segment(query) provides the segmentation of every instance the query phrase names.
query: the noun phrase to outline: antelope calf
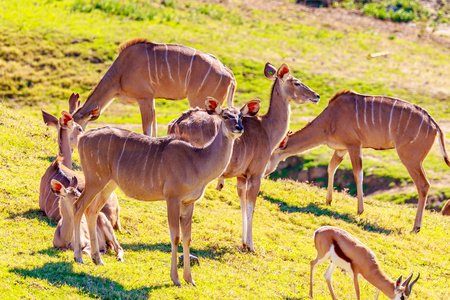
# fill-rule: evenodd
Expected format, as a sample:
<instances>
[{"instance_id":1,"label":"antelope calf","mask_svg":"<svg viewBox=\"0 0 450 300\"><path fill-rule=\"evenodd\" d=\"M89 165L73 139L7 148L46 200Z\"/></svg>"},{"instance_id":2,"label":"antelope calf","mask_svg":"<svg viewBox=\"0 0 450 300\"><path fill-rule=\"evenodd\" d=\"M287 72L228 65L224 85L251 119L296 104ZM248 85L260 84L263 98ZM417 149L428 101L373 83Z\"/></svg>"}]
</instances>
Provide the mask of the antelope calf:
<instances>
[{"instance_id":1,"label":"antelope calf","mask_svg":"<svg viewBox=\"0 0 450 300\"><path fill-rule=\"evenodd\" d=\"M83 174L72 170L72 147L76 148L78 139L83 133L81 126L73 122L71 113L76 110L79 104L78 99L78 95L72 94L69 100L69 113L63 111L59 120L53 115L42 110L44 122L49 126L57 127L58 133L58 140L59 154L56 160L48 168L41 179L40 185L39 206L52 221L58 221L61 217L58 202L58 196L52 193L50 183L53 178L63 183L64 186L68 186L71 178L75 176L79 183L79 188L81 192L84 188L84 178ZM121 231L119 216L120 209L116 194L113 193L103 208L102 211L112 223L114 229Z\"/></svg>"},{"instance_id":2,"label":"antelope calf","mask_svg":"<svg viewBox=\"0 0 450 300\"><path fill-rule=\"evenodd\" d=\"M85 129L88 121L94 119L89 117L91 111L97 108L102 112L112 101L116 97L126 102L137 102L140 109L144 135L156 136L156 129L155 98L163 98L173 100L180 100L187 97L190 107L204 107L204 100L208 96L215 98L222 104L226 98L228 106L232 107L236 83L233 73L214 56L183 45L171 44L159 44L153 43L141 38L125 41L119 47L119 55L105 75L91 93L84 104L74 115L74 120Z\"/></svg>"},{"instance_id":3,"label":"antelope calf","mask_svg":"<svg viewBox=\"0 0 450 300\"><path fill-rule=\"evenodd\" d=\"M353 281L357 299L360 300L360 294L358 276L362 276L370 283L378 289L374 300L378 299L378 291L382 291L390 300L405 300L409 298L413 286L420 277L420 273L414 281L410 283L413 273L402 283L403 276L401 276L394 282L384 274L374 253L366 246L350 234L344 230L336 227L328 226L323 226L316 230L314 234L314 242L317 253L317 258L311 261L310 282L310 297L313 298L313 276L315 266L330 259L331 261L329 266L324 274L330 292L333 300L337 299L334 293L332 283L332 275L337 265L338 266L350 273Z\"/></svg>"},{"instance_id":4,"label":"antelope calf","mask_svg":"<svg viewBox=\"0 0 450 300\"><path fill-rule=\"evenodd\" d=\"M51 180L51 190L59 197L59 207L61 216L56 229L53 241L54 247L64 250L74 250L74 225L73 221L74 211L74 204L78 199L80 195L78 188L78 182L77 177L73 177L70 182L69 187L66 189L62 183L54 179ZM112 247L117 254L117 261L123 261L123 250L116 238L111 223L101 211L97 217L96 228L99 250L102 254L107 252L108 248ZM81 221L81 227L80 231L82 234L80 238L80 244L83 253L89 255L89 251L91 246L89 239L89 234L87 224L84 216Z\"/></svg>"},{"instance_id":5,"label":"antelope calf","mask_svg":"<svg viewBox=\"0 0 450 300\"><path fill-rule=\"evenodd\" d=\"M284 63L278 70L268 62L264 71L266 77L274 81L271 94L268 112L262 116L256 116L260 106L260 100L254 100L249 102L247 114L243 119L244 133L234 144L232 157L229 164L221 178L237 177L237 186L241 207L243 222L243 230L242 241L244 248L254 252L252 233L252 220L255 206L265 168L272 152L287 132L290 115L290 102L301 104L307 102L317 103L320 99L318 94L305 85L301 81L290 74L289 67ZM168 133L177 133L195 145L203 145L211 139L218 130L219 123L202 110L191 110L179 118L172 121L169 125Z\"/></svg>"},{"instance_id":6,"label":"antelope calf","mask_svg":"<svg viewBox=\"0 0 450 300\"><path fill-rule=\"evenodd\" d=\"M98 252L95 227L95 221L100 208L117 185L127 196L144 201L166 200L172 252L171 259L171 278L175 285L180 286L177 269L177 249L180 239L180 224L181 226L184 261L184 269L183 276L187 283L195 285L191 274L189 249L191 238L191 227L194 203L202 198L207 184L222 174L230 160L234 140L242 134L243 130L241 117L249 110L247 103L239 110L233 107L222 109L219 101L209 98L205 102L207 112L221 119L220 128L216 136L208 145L198 148L174 135L162 138L155 138L122 129L107 127L90 131L81 137L78 145L79 149L81 164L86 176L86 187L75 205L74 223L75 227L75 260L82 263L80 240L80 221L85 210L91 241L91 256L95 264L103 264ZM96 203L91 203L96 195L101 199Z\"/></svg>"},{"instance_id":7,"label":"antelope calf","mask_svg":"<svg viewBox=\"0 0 450 300\"><path fill-rule=\"evenodd\" d=\"M323 112L302 129L286 137L272 155L267 166L266 175L274 171L280 160L324 144L335 150L328 167L327 205L331 203L335 171L348 152L350 157L357 189L358 207L359 215L364 211L363 194L363 174L361 148L372 148L377 150L396 149L401 161L408 171L418 191L419 201L413 231L420 232L428 192L430 185L423 168L423 162L430 150L438 132L439 134L439 144L446 164L450 167L450 162L445 147L444 136L439 126L433 118L422 108L406 101L390 97L362 95L352 91L341 91L332 97Z\"/></svg>"}]
</instances>

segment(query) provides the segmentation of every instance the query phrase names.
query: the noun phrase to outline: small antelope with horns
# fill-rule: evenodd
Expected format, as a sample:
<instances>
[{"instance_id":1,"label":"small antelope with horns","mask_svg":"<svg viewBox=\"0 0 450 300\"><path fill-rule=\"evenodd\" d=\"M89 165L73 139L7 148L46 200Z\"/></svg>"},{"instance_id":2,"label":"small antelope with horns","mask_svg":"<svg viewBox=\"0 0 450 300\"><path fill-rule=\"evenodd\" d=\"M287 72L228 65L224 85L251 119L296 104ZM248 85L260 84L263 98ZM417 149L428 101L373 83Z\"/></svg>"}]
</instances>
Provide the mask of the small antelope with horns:
<instances>
[{"instance_id":1,"label":"small antelope with horns","mask_svg":"<svg viewBox=\"0 0 450 300\"><path fill-rule=\"evenodd\" d=\"M75 232L75 260L82 263L80 243L80 223L82 215L86 213L91 241L91 256L95 264L103 264L98 252L95 228L95 221L100 208L117 185L127 196L144 201L166 200L172 252L171 259L171 279L176 286L180 285L177 269L177 249L180 239L180 226L181 224L184 264L183 277L187 283L195 285L191 274L189 249L191 238L191 227L194 205L196 201L202 198L207 184L222 174L230 160L234 140L243 133L242 116L249 111L248 104L244 105L240 111L234 107L222 108L218 100L208 98L205 102L207 112L221 119L219 131L213 140L204 147L198 148L174 135L162 138L154 138L126 130L109 127L89 131L79 139L79 148L81 164L86 176L86 186L79 199L75 204L76 208L74 216ZM96 195L101 199L95 206L91 203Z\"/></svg>"},{"instance_id":2,"label":"small antelope with horns","mask_svg":"<svg viewBox=\"0 0 450 300\"><path fill-rule=\"evenodd\" d=\"M62 183L54 179L51 180L51 189L59 198L59 207L61 215L61 219L59 221L55 232L53 241L54 247L64 250L74 250L74 225L73 221L74 211L74 204L78 199L80 195L78 188L78 182L77 177L73 177L70 182L69 187L66 189ZM113 248L117 254L117 261L123 261L123 250L116 238L111 223L101 211L97 217L96 227L99 249L100 253L106 253L109 247ZM89 255L89 251L91 247L87 224L84 216L81 221L81 228L80 233L82 233L80 240L81 248L83 253Z\"/></svg>"},{"instance_id":3,"label":"small antelope with horns","mask_svg":"<svg viewBox=\"0 0 450 300\"><path fill-rule=\"evenodd\" d=\"M53 115L43 110L42 111L44 121L47 125L57 128L58 134L58 138L59 154L57 158L48 168L41 179L40 185L39 204L40 207L50 219L57 222L61 219L58 198L51 190L51 180L55 179L61 182L64 186L68 186L71 178L75 176L78 182L78 187L81 192L84 188L84 174L72 170L72 147L76 148L78 139L83 133L82 127L74 122L71 115L77 108L79 104L78 99L78 94L72 94L69 100L69 113L63 111L59 120ZM101 211L107 216L115 230L121 230L119 218L120 209L116 194L113 193Z\"/></svg>"},{"instance_id":4,"label":"small antelope with horns","mask_svg":"<svg viewBox=\"0 0 450 300\"><path fill-rule=\"evenodd\" d=\"M314 242L317 253L317 258L311 261L310 282L310 297L313 298L313 281L314 269L317 265L330 259L331 261L329 266L324 274L327 284L333 300L337 299L334 293L332 283L332 276L335 269L338 266L350 273L353 281L357 299L360 300L360 294L358 276L362 276L370 283L377 288L375 300L378 298L379 290L392 300L405 300L409 298L413 286L420 277L420 272L416 279L411 282L412 274L402 283L403 276L400 276L395 282L386 276L380 266L375 254L366 246L346 231L337 227L329 226L323 226L316 230L314 234Z\"/></svg>"},{"instance_id":5,"label":"small antelope with horns","mask_svg":"<svg viewBox=\"0 0 450 300\"><path fill-rule=\"evenodd\" d=\"M328 166L328 183L326 204L331 204L334 178L335 171L348 152L350 157L357 189L358 207L358 215L364 212L363 194L363 176L361 148L372 148L377 150L396 149L401 161L406 168L417 188L419 197L418 206L413 231L418 232L420 231L430 183L427 179L423 167L423 162L430 150L435 140L437 133L439 133L439 145L446 164L450 167L450 162L445 148L444 137L443 133L436 121L422 108L406 101L390 97L362 95L352 91L341 91L334 95L323 112L302 129L286 137L272 155L266 169L266 174L273 172L280 161L290 156L297 154L324 144L335 150L334 154Z\"/></svg>"},{"instance_id":6,"label":"small antelope with horns","mask_svg":"<svg viewBox=\"0 0 450 300\"><path fill-rule=\"evenodd\" d=\"M102 79L90 94L82 107L75 112L73 119L85 129L87 122L94 119L90 117L90 112L99 107L100 113L117 97L126 102L137 102L140 109L144 134L155 137L157 125L155 110L155 98L161 98L173 100L179 100L187 98L191 107L204 107L204 100L208 96L215 98L221 104L226 100L229 107L233 106L233 99L236 87L236 81L232 72L214 56L183 45L151 43L145 39L137 38L122 43L119 47L119 55Z\"/></svg>"},{"instance_id":7,"label":"small antelope with horns","mask_svg":"<svg viewBox=\"0 0 450 300\"><path fill-rule=\"evenodd\" d=\"M255 205L266 166L272 152L287 132L290 116L290 102L301 104L307 102L317 103L320 99L319 95L304 84L298 79L291 75L288 65L284 64L277 70L273 65L267 62L264 72L266 77L274 81L271 94L268 112L262 116L256 116L260 107L260 100L249 101L248 110L248 116L243 118L244 133L234 144L233 153L229 164L220 179L236 177L238 194L240 200L243 222L243 230L242 241L244 248L254 252L252 233L252 222ZM209 141L219 129L219 123L202 110L192 110L171 122L168 129L168 133L178 133L183 138L196 145L203 145Z\"/></svg>"}]
</instances>

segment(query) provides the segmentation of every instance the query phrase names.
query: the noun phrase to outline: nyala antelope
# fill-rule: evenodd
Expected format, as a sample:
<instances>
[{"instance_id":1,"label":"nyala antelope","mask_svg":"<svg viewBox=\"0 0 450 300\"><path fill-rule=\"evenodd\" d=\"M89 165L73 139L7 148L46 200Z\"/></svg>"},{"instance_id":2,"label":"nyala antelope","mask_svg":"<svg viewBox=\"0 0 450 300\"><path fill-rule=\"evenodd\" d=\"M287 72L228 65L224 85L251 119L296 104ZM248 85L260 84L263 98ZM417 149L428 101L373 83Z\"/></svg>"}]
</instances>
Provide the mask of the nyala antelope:
<instances>
[{"instance_id":1,"label":"nyala antelope","mask_svg":"<svg viewBox=\"0 0 450 300\"><path fill-rule=\"evenodd\" d=\"M203 197L207 184L222 174L230 160L234 140L243 134L242 117L248 110L248 103L239 110L233 107L221 108L219 101L210 98L204 103L208 112L221 120L219 130L213 140L204 147L196 147L174 135L162 138L155 138L122 129L107 127L89 131L80 138L79 145L80 160L86 179L85 189L75 204L74 222L75 230L75 248L74 253L76 262L82 262L80 242L80 221L85 210L91 242L91 256L95 264L103 264L98 249L95 227L98 212L114 189L118 186L127 196L144 201L166 200L172 253L171 260L171 279L176 286L180 285L177 269L177 250L180 239L180 226L182 234L184 278L187 283L195 285L191 274L189 249L191 238L191 228L194 203ZM96 196L101 199L96 203L92 203Z\"/></svg>"},{"instance_id":2,"label":"nyala antelope","mask_svg":"<svg viewBox=\"0 0 450 300\"><path fill-rule=\"evenodd\" d=\"M418 190L419 198L413 232L420 231L430 183L427 179L423 167L423 162L430 150L435 140L437 133L439 133L439 145L446 164L450 167L450 162L445 148L444 137L443 133L436 121L422 108L406 101L390 97L362 95L352 91L341 91L332 97L323 112L302 129L286 137L272 155L266 169L266 175L274 171L279 162L290 156L297 154L324 144L335 150L334 154L328 166L328 183L326 203L331 205L333 186L333 178L337 168L347 153L350 157L357 189L358 207L358 214L363 213L364 209L362 183L363 185L363 176L361 148L372 148L376 150L396 149L401 161L409 173Z\"/></svg>"},{"instance_id":3,"label":"nyala antelope","mask_svg":"<svg viewBox=\"0 0 450 300\"><path fill-rule=\"evenodd\" d=\"M333 300L337 299L334 293L332 282L332 274L337 266L349 272L354 284L357 299L360 300L360 294L358 276L362 276L370 283L377 288L375 300L378 298L378 291L382 291L390 300L405 300L409 298L413 286L420 277L420 272L416 279L411 282L412 274L402 283L403 276L400 276L395 282L386 276L380 267L379 263L374 253L366 246L346 231L337 227L327 226L323 226L316 230L314 234L314 242L317 253L317 257L311 261L310 280L310 297L313 298L313 279L314 269L317 265L330 259L331 261L329 266L324 274L327 284Z\"/></svg>"},{"instance_id":4,"label":"nyala antelope","mask_svg":"<svg viewBox=\"0 0 450 300\"><path fill-rule=\"evenodd\" d=\"M156 136L156 129L155 98L162 98L172 100L179 100L187 98L191 107L203 107L207 96L217 99L221 105L227 99L227 105L231 108L236 87L236 81L232 72L214 56L186 46L174 44L159 44L150 42L142 38L137 38L122 43L119 47L119 55L102 79L90 94L82 107L75 112L73 119L85 129L88 122L95 119L90 117L91 110L99 109L100 113L117 97L126 102L137 102L141 113L143 132L146 135Z\"/></svg>"}]
</instances>

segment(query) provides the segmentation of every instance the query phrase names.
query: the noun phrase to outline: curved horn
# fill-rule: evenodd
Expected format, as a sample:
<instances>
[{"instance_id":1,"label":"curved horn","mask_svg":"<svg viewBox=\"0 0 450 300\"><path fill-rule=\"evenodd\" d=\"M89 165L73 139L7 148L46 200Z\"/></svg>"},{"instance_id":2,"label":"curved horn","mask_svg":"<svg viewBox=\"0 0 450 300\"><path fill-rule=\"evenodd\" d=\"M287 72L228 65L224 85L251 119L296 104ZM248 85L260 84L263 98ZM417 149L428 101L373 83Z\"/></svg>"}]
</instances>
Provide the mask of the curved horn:
<instances>
[{"instance_id":1,"label":"curved horn","mask_svg":"<svg viewBox=\"0 0 450 300\"><path fill-rule=\"evenodd\" d=\"M412 290L413 285L417 282L420 277L420 273L419 271L417 278L414 280L413 281L408 287L407 285L405 292L406 296L409 296ZM412 273L411 276L409 277L412 277Z\"/></svg>"}]
</instances>

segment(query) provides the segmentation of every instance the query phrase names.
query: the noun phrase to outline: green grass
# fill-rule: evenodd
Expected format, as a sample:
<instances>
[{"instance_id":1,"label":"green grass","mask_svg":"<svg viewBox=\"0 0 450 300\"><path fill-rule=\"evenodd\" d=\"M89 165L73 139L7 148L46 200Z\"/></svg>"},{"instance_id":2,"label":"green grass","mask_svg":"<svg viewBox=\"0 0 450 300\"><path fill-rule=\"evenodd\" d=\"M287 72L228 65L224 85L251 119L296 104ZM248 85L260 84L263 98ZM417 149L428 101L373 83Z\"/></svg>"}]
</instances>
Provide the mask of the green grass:
<instances>
[{"instance_id":1,"label":"green grass","mask_svg":"<svg viewBox=\"0 0 450 300\"><path fill-rule=\"evenodd\" d=\"M312 235L317 228L323 225L334 225L348 230L375 252L383 268L391 278L414 271L421 273L421 278L414 288L412 299L446 299L450 296L449 221L436 213L426 212L422 231L418 234L410 234L416 209L408 205L400 205L367 199L365 213L361 216L356 215L356 200L343 193L335 193L332 207L324 205L325 191L313 186L286 181L264 180L258 200L254 220L254 237L256 253L244 253L240 245L241 231L241 215L239 202L233 181L227 180L225 189L221 192L215 191L210 184L203 199L197 202L194 214L191 252L200 257L201 265L192 267L196 288L184 285L180 288L172 286L169 274L170 264L170 242L164 202L147 203L129 199L119 192L123 233L116 234L125 251L125 263L116 262L113 253L105 254L106 266L96 266L86 256L84 265L73 263L73 252L52 249L52 238L57 225L48 221L38 206L39 180L57 151L55 129L43 127L40 119L0 106L0 167L0 246L0 298L89 299L93 298L172 299L282 299L308 299L309 261L315 257ZM351 299L354 290L350 277L337 270L334 276L335 291L340 298ZM330 299L323 275L326 268L324 264L317 268L314 287L316 299ZM372 298L376 290L368 282L361 280L362 299Z\"/></svg>"},{"instance_id":2,"label":"green grass","mask_svg":"<svg viewBox=\"0 0 450 300\"><path fill-rule=\"evenodd\" d=\"M116 49L121 42L134 37L145 37L153 41L185 44L213 54L231 68L237 80L236 106L256 97L262 98L262 114L267 110L271 83L263 75L264 64L269 61L278 67L285 61L291 68L291 72L320 94L323 100L317 105L293 105L290 126L295 131L324 109L328 98L341 89L351 88L361 93L395 96L423 106L440 123L448 123L450 92L448 69L449 49L432 41L384 32L376 28L364 29L349 24L318 18L286 2L267 11L231 2L227 6L194 0L188 1L41 0L5 1L0 7L0 149L0 244L0 296L23 298L202 298L307 298L309 261L314 257L311 235L320 225L331 224L347 229L372 248L391 277L418 270L423 274L414 291L414 299L447 299L450 294L448 286L449 275L448 220L433 213L426 212L422 233L409 236L415 214L414 206L395 205L385 200L399 201L413 195L382 195L368 200L364 216L356 216L356 200L342 193L335 193L333 207L324 206L325 190L289 181L264 181L258 202L254 225L257 254L242 253L240 246L241 216L234 181L227 181L226 188L221 194L208 187L204 200L198 202L194 216L192 252L200 256L202 266L192 268L198 288L173 288L169 277L170 249L164 202L141 203L119 195L125 232L117 235L126 252L124 264L116 263L112 254L106 256L107 267L96 267L90 262L83 266L72 264L72 253L53 250L51 242L56 224L50 223L38 209L38 181L57 153L56 134L42 123L40 107L56 115L67 108L67 100L72 92L78 92L82 102L117 56ZM364 175L388 176L396 180L408 182L409 176L394 151L363 150ZM90 128L114 123L141 132L138 105L123 104L116 100ZM186 101L158 100L156 105L160 136L165 134L167 123L189 107ZM436 145L424 163L428 178L444 181L450 174ZM332 151L323 146L304 154L306 168L328 164ZM336 291L341 297L353 294L350 278L336 271ZM321 274L326 269L324 265L317 273L315 289L317 299L330 299ZM375 289L365 282L362 286L362 298L372 298ZM391 51L387 58L367 59L369 53ZM350 162L346 158L340 168L351 169Z\"/></svg>"}]
</instances>

